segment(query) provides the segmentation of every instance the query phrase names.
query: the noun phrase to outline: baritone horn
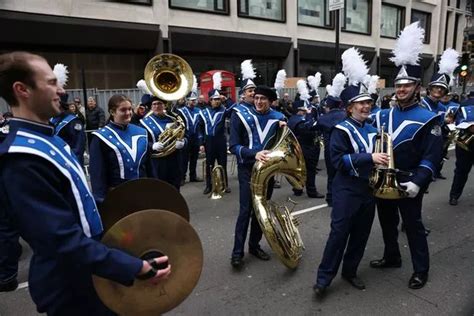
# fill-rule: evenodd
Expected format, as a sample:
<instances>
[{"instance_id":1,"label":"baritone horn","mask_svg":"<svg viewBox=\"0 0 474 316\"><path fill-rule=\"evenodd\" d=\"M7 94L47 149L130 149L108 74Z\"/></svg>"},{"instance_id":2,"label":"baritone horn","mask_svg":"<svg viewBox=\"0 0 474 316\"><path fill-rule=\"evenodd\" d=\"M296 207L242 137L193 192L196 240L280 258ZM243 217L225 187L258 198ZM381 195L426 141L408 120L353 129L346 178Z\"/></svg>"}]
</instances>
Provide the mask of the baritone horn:
<instances>
[{"instance_id":1,"label":"baritone horn","mask_svg":"<svg viewBox=\"0 0 474 316\"><path fill-rule=\"evenodd\" d=\"M384 128L382 127L376 137L374 153L386 153L389 157L389 162L387 167L383 166L375 166L375 167L369 180L369 185L373 188L374 196L383 199L399 199L407 197L408 193L398 184L396 177L398 171L395 167L393 148L393 142L391 137L388 133L384 132Z\"/></svg>"},{"instance_id":2,"label":"baritone horn","mask_svg":"<svg viewBox=\"0 0 474 316\"><path fill-rule=\"evenodd\" d=\"M289 128L286 126L279 129L273 145L266 149L270 151L269 155L270 159L266 162L257 161L253 168L251 176L251 182L252 200L256 217L265 236L271 248L275 252L282 263L288 268L293 269L297 267L301 258L304 247L298 229L296 225L296 221L287 207L279 205L271 200L267 200L267 189L271 178L277 173L285 175L287 179L295 188L302 189L304 185L306 177L306 168L301 147L296 138Z\"/></svg>"},{"instance_id":3,"label":"baritone horn","mask_svg":"<svg viewBox=\"0 0 474 316\"><path fill-rule=\"evenodd\" d=\"M163 100L168 101L167 110L167 115L174 121L159 135L158 142L164 143L164 149L157 153L152 154L152 158L159 158L170 155L176 150L175 145L177 140L182 139L185 134L185 125L182 119L172 112L169 105L170 101L174 101L184 97L191 91L193 83L193 73L191 68L187 62L179 56L172 54L160 54L153 57L147 64L144 71L144 79L148 88L153 95Z\"/></svg>"},{"instance_id":4,"label":"baritone horn","mask_svg":"<svg viewBox=\"0 0 474 316\"><path fill-rule=\"evenodd\" d=\"M214 200L222 198L225 191L226 186L225 179L225 173L223 168L221 165L217 165L212 169L211 176L211 182L212 186L211 193L209 197Z\"/></svg>"}]
</instances>

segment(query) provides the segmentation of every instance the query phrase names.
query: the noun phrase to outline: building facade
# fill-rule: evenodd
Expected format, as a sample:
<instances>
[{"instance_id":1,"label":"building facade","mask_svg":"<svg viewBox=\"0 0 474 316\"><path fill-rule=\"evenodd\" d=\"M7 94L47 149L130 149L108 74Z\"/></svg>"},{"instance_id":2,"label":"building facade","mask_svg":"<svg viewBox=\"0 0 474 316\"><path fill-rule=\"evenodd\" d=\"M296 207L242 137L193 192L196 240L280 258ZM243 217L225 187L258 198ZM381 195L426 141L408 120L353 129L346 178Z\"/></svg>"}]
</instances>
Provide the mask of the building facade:
<instances>
[{"instance_id":1,"label":"building facade","mask_svg":"<svg viewBox=\"0 0 474 316\"><path fill-rule=\"evenodd\" d=\"M305 76L320 71L323 75L322 86L329 82L335 74L335 37L336 13L329 11L329 0L132 0L126 1L84 0L4 0L0 2L0 24L3 30L0 34L1 51L22 49L40 53L51 63L61 62L69 66L71 73L68 88L79 88L83 86L105 89L130 88L142 77L145 64L155 54L165 52L178 54L189 62L198 78L201 72L213 69L221 69L233 72L239 77L241 60L252 58L258 74L256 82L272 85L277 71L283 67L290 76ZM389 58L397 36L404 26L418 20L426 31L425 42L421 63L424 70L424 83L428 81L435 70L437 60L444 49L452 47L461 52L466 29L469 25L471 13L470 0L345 0L345 9L340 11L340 51L353 46L359 47L370 66L372 75L376 73L391 87L396 71Z\"/></svg>"}]
</instances>

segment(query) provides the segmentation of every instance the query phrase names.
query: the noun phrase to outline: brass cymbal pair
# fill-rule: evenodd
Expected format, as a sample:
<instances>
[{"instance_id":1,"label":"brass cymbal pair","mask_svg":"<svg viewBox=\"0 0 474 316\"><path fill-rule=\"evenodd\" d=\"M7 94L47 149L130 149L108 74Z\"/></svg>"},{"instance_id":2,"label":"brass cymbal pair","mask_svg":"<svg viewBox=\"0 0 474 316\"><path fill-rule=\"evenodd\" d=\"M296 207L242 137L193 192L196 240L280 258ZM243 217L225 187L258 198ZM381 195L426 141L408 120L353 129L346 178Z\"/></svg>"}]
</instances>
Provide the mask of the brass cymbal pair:
<instances>
[{"instance_id":1,"label":"brass cymbal pair","mask_svg":"<svg viewBox=\"0 0 474 316\"><path fill-rule=\"evenodd\" d=\"M102 240L108 247L122 250L131 255L142 258L146 258L151 254L155 255L160 254L166 255L171 266L171 273L168 278L155 285L148 280L136 280L130 288L109 280L93 275L94 286L99 297L106 306L120 315L157 315L167 312L180 304L192 291L197 284L202 270L203 260L203 249L198 235L189 223L189 210L184 199L174 187L162 181L154 179L137 179L125 183L111 190L101 208L101 214L106 232Z\"/></svg>"}]
</instances>

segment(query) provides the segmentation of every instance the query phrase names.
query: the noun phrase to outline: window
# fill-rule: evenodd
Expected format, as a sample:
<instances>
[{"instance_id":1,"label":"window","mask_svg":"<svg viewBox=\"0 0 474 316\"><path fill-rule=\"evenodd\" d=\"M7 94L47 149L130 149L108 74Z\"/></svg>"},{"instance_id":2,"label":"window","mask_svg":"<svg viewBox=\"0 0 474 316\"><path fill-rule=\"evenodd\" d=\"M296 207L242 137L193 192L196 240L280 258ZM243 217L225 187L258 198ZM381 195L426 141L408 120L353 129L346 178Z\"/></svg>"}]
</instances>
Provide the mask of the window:
<instances>
[{"instance_id":1,"label":"window","mask_svg":"<svg viewBox=\"0 0 474 316\"><path fill-rule=\"evenodd\" d=\"M404 23L403 22L404 12L403 8L389 5L385 4L382 4L381 28L381 36L385 37L396 38L400 32L401 28Z\"/></svg>"},{"instance_id":2,"label":"window","mask_svg":"<svg viewBox=\"0 0 474 316\"><path fill-rule=\"evenodd\" d=\"M343 30L346 31L366 34L370 34L370 24L371 8L371 4L369 0L346 0L345 4L344 17Z\"/></svg>"},{"instance_id":3,"label":"window","mask_svg":"<svg viewBox=\"0 0 474 316\"><path fill-rule=\"evenodd\" d=\"M431 14L425 12L414 10L412 10L411 19L411 23L418 21L420 22L420 27L421 27L425 30L425 34L424 43L428 44L430 40L431 19Z\"/></svg>"},{"instance_id":4,"label":"window","mask_svg":"<svg viewBox=\"0 0 474 316\"><path fill-rule=\"evenodd\" d=\"M169 0L169 5L171 8L182 9L187 9L191 10L204 11L212 13L216 13L227 14L229 13L228 8L228 0Z\"/></svg>"},{"instance_id":5,"label":"window","mask_svg":"<svg viewBox=\"0 0 474 316\"><path fill-rule=\"evenodd\" d=\"M239 16L248 17L278 21L285 22L286 20L286 15L285 11L286 1L284 0L239 0L238 9L239 7Z\"/></svg>"},{"instance_id":6,"label":"window","mask_svg":"<svg viewBox=\"0 0 474 316\"><path fill-rule=\"evenodd\" d=\"M328 9L328 0L298 0L298 23L305 25L321 27L332 27L332 22L331 15Z\"/></svg>"},{"instance_id":7,"label":"window","mask_svg":"<svg viewBox=\"0 0 474 316\"><path fill-rule=\"evenodd\" d=\"M152 0L115 0L116 2L120 2L134 4L147 5L151 6L152 4Z\"/></svg>"}]
</instances>

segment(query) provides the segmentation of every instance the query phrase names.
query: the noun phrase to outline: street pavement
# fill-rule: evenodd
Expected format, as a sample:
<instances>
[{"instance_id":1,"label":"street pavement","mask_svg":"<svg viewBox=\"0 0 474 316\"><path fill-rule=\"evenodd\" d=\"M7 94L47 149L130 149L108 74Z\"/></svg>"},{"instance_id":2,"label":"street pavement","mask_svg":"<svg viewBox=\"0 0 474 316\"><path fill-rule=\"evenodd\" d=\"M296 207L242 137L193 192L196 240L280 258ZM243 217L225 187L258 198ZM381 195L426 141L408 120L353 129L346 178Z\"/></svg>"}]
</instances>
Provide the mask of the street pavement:
<instances>
[{"instance_id":1,"label":"street pavement","mask_svg":"<svg viewBox=\"0 0 474 316\"><path fill-rule=\"evenodd\" d=\"M378 218L375 218L367 248L359 268L359 276L365 281L367 288L364 292L354 288L337 276L330 287L326 298L322 301L315 300L312 290L317 270L329 232L330 220L330 208L322 206L318 209L300 214L300 232L306 248L299 267L293 271L287 269L279 261L275 254L271 254L271 260L266 262L259 260L252 256L245 256L245 267L240 271L234 271L230 265L230 254L232 249L234 226L238 211L238 188L237 175L229 172L232 191L219 200L211 200L202 194L204 183L187 183L181 190L190 207L191 223L200 236L204 251L204 266L198 285L186 300L168 315L392 315L474 315L474 176L472 172L458 206L454 207L448 204L448 195L452 180L455 160L451 151L451 158L445 163L443 174L449 179L434 181L424 199L423 214L424 223L431 231L428 240L431 258L430 278L426 286L419 290L411 290L406 286L413 270L405 233L400 233L399 239L403 263L401 269L376 270L369 267L369 261L380 258L383 252L383 243ZM37 315L25 283L20 290L10 293L0 293L0 316ZM324 199L311 199L305 196L294 197L289 184L284 180L281 188L274 190L273 201L284 202L289 197L298 202L294 211L303 210L325 204ZM19 282L27 282L27 271L31 251L25 245L20 264ZM323 169L317 176L317 189L325 194L326 175L323 160L319 164ZM266 241L262 240L262 249L272 253Z\"/></svg>"}]
</instances>

